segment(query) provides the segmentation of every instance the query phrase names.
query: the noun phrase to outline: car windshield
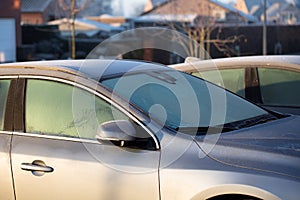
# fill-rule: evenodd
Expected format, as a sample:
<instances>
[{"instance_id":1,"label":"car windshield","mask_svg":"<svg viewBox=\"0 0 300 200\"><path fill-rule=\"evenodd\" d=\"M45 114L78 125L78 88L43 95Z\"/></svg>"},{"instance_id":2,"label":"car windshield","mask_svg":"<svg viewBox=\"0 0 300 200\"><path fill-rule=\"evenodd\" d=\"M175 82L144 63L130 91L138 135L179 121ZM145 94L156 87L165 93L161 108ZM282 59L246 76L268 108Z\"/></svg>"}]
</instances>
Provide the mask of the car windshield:
<instances>
[{"instance_id":1,"label":"car windshield","mask_svg":"<svg viewBox=\"0 0 300 200\"><path fill-rule=\"evenodd\" d=\"M128 73L122 76L105 79L100 82L119 95L123 96L149 116L160 123L169 128L177 130L181 128L186 129L193 127L205 128L206 127L216 127L256 118L260 116L268 115L267 111L219 87L201 79L182 72L167 69L161 70L144 71L140 72Z\"/></svg>"}]
</instances>

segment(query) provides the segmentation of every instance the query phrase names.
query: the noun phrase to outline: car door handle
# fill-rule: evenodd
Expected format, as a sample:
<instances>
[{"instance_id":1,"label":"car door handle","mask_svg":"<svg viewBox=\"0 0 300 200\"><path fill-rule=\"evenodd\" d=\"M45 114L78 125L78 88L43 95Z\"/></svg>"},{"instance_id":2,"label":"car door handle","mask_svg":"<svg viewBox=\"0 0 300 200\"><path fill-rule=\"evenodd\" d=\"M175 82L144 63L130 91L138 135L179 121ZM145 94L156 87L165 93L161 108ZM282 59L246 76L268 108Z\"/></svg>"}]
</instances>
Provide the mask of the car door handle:
<instances>
[{"instance_id":1,"label":"car door handle","mask_svg":"<svg viewBox=\"0 0 300 200\"><path fill-rule=\"evenodd\" d=\"M48 166L46 166L44 162L39 160L36 160L31 163L22 163L21 165L21 169L23 170L35 172L52 172L55 170L52 167Z\"/></svg>"}]
</instances>

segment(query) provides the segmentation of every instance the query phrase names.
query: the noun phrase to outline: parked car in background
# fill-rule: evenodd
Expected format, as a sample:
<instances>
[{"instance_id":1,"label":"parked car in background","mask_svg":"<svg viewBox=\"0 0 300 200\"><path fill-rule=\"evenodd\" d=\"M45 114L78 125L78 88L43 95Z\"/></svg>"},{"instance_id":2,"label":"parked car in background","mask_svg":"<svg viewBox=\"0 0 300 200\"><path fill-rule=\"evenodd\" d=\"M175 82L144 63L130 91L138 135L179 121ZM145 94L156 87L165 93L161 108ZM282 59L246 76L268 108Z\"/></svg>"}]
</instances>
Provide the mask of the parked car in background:
<instances>
[{"instance_id":1,"label":"parked car in background","mask_svg":"<svg viewBox=\"0 0 300 200\"><path fill-rule=\"evenodd\" d=\"M215 85L199 78L162 65L134 61L82 60L66 60L64 61L47 61L4 64L0 66L0 199L41 199L45 200L62 199L162 199L235 200L298 200L300 193L300 116L273 113Z\"/></svg>"},{"instance_id":2,"label":"parked car in background","mask_svg":"<svg viewBox=\"0 0 300 200\"><path fill-rule=\"evenodd\" d=\"M172 65L173 68L180 70L205 79L211 82L221 86L253 102L275 111L300 115L300 56L249 56L247 57L241 57L217 59L198 61L194 59L190 62L180 64Z\"/></svg>"}]
</instances>

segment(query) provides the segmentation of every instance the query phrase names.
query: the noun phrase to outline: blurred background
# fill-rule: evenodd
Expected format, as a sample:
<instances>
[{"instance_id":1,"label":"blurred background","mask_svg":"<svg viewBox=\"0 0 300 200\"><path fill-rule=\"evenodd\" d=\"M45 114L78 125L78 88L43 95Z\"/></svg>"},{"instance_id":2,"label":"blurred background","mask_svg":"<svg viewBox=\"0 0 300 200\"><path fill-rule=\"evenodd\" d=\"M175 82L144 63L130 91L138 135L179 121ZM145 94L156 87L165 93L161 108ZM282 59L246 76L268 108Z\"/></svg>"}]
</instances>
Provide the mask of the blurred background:
<instances>
[{"instance_id":1,"label":"blurred background","mask_svg":"<svg viewBox=\"0 0 300 200\"><path fill-rule=\"evenodd\" d=\"M300 53L300 0L171 0L42 0L1 0L0 15L0 62L64 59L83 59L100 43L114 35L124 31L142 27L161 27L175 30L198 42L201 47L207 51L210 56L198 51L192 45L182 44L189 46L188 55L198 57L202 59L254 55L275 55L282 54L295 55ZM124 58L147 60L167 64L172 64L180 62L184 59L175 54L158 49L147 49L135 50L119 57ZM128 40L147 45L156 40L142 41L135 35L131 35L123 39L119 37L111 44L110 48L117 48L123 45L128 45ZM103 54L109 54L110 49L103 49Z\"/></svg>"}]
</instances>

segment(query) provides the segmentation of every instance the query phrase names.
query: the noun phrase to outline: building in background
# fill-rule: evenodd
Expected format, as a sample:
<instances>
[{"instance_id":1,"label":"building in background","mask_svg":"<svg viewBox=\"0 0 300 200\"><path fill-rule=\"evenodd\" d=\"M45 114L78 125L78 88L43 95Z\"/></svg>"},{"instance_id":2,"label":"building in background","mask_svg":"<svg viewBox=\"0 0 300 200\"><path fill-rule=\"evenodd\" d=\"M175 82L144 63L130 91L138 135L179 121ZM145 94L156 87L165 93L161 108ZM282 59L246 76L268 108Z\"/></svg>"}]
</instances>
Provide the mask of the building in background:
<instances>
[{"instance_id":1,"label":"building in background","mask_svg":"<svg viewBox=\"0 0 300 200\"><path fill-rule=\"evenodd\" d=\"M191 0L187 1L183 0L174 0L172 1L161 1L155 6L151 9L147 11L143 13L141 19L144 18L148 20L150 18L164 20L164 19L168 20L174 17L178 16L184 18L184 16L195 16L196 18L192 20L199 20L199 18L207 18L214 19L215 22L222 23L252 23L258 20L252 16L234 8L231 5L220 2L216 0L204 0L200 1L196 0ZM148 1L148 5L150 5L152 1ZM146 10L150 8L151 6L145 8Z\"/></svg>"},{"instance_id":2,"label":"building in background","mask_svg":"<svg viewBox=\"0 0 300 200\"><path fill-rule=\"evenodd\" d=\"M74 20L75 26L75 34L77 37L86 38L92 37L98 34L101 36L101 33L106 38L112 35L120 32L124 30L122 27L118 27L110 25L109 24L84 18L77 18ZM48 22L49 25L58 25L59 30L62 36L71 36L71 26L72 20L67 18L63 18L61 19L60 19Z\"/></svg>"},{"instance_id":3,"label":"building in background","mask_svg":"<svg viewBox=\"0 0 300 200\"><path fill-rule=\"evenodd\" d=\"M65 11L63 10L63 6L56 0L22 0L21 3L21 23L24 24L44 24L48 22L49 21L60 18L65 16ZM67 6L70 7L70 5Z\"/></svg>"},{"instance_id":4,"label":"building in background","mask_svg":"<svg viewBox=\"0 0 300 200\"><path fill-rule=\"evenodd\" d=\"M21 5L21 1L19 0L4 0L6 1L1 1L0 24L1 28L0 41L0 62L12 62L16 61L16 57L17 47L21 45L21 33L20 18L21 14L20 11Z\"/></svg>"},{"instance_id":5,"label":"building in background","mask_svg":"<svg viewBox=\"0 0 300 200\"><path fill-rule=\"evenodd\" d=\"M292 24L295 24L300 22L300 7L299 0L266 0L267 4L266 6L267 8L266 12L267 16L267 19L268 23ZM236 7L239 10L248 14L252 15L258 19L258 20L263 21L263 13L264 7L263 2L265 1L259 0L237 0Z\"/></svg>"}]
</instances>

